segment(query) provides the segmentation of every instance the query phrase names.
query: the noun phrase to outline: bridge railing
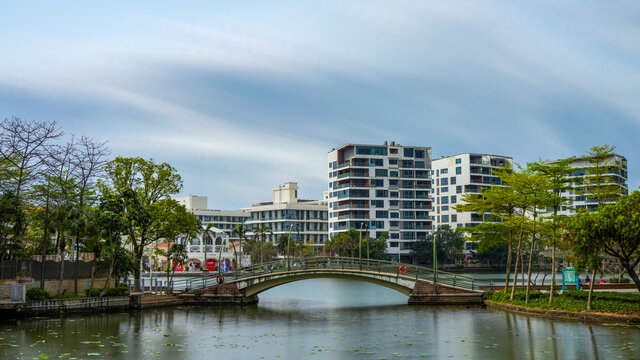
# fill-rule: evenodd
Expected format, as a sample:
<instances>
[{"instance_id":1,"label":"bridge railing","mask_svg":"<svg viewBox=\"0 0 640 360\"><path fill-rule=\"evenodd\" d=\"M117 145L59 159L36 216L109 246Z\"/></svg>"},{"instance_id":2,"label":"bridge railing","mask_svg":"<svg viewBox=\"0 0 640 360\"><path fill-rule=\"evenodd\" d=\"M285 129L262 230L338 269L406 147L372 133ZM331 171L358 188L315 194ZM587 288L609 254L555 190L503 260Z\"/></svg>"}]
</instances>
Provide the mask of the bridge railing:
<instances>
[{"instance_id":1,"label":"bridge railing","mask_svg":"<svg viewBox=\"0 0 640 360\"><path fill-rule=\"evenodd\" d=\"M227 271L220 273L215 272L205 276L175 281L173 287L175 291L184 291L195 290L214 286L219 283L219 275L223 276L225 281L233 281L266 274L301 270L324 269L336 269L357 270L388 274L445 284L475 291L481 286L493 287L493 283L489 281L477 280L467 275L454 273L438 270L435 274L432 268L409 264L405 264L393 261L339 257L322 256L318 257L282 259L275 261L258 264L240 269Z\"/></svg>"}]
</instances>

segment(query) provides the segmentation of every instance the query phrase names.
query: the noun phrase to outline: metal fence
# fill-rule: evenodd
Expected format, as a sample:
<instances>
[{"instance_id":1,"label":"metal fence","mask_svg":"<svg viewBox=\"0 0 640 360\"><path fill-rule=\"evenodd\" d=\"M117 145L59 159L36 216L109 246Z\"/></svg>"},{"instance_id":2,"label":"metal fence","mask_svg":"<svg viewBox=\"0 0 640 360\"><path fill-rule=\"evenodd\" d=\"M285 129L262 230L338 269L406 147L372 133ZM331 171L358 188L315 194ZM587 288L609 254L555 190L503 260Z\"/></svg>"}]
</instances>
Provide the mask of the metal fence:
<instances>
[{"instance_id":1,"label":"metal fence","mask_svg":"<svg viewBox=\"0 0 640 360\"><path fill-rule=\"evenodd\" d=\"M7 302L9 301L14 302L26 302L26 290L28 284L21 283L19 284L0 284L0 301Z\"/></svg>"},{"instance_id":2,"label":"metal fence","mask_svg":"<svg viewBox=\"0 0 640 360\"><path fill-rule=\"evenodd\" d=\"M457 274L439 270L435 273L432 268L408 264L404 264L392 261L373 260L343 257L313 257L307 258L285 259L256 265L237 270L211 274L197 278L181 279L172 281L169 285L175 291L185 291L206 288L216 285L220 274L224 276L227 282L265 274L299 270L328 269L355 270L389 274L448 285L478 292L480 287L493 289L493 281L477 280L467 275Z\"/></svg>"},{"instance_id":3,"label":"metal fence","mask_svg":"<svg viewBox=\"0 0 640 360\"><path fill-rule=\"evenodd\" d=\"M26 278L41 279L42 262L34 260L6 260L0 262L0 279L11 279ZM64 270L63 279L69 280L74 278L74 272L77 265L79 278L91 278L92 269L95 265L95 261L80 261L78 262L66 260L64 262ZM45 280L50 280L59 279L62 266L62 262L58 261L46 260L44 263Z\"/></svg>"}]
</instances>

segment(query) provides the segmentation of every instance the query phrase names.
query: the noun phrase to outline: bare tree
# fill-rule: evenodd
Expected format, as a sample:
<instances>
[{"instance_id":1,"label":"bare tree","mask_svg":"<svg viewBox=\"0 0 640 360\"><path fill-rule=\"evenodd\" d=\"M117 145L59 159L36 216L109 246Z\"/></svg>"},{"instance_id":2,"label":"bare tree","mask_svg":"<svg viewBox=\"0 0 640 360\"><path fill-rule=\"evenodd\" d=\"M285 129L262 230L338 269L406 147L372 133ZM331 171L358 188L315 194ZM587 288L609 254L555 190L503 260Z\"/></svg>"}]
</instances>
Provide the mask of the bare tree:
<instances>
[{"instance_id":1,"label":"bare tree","mask_svg":"<svg viewBox=\"0 0 640 360\"><path fill-rule=\"evenodd\" d=\"M98 142L88 137L82 136L79 141L77 149L74 151L72 161L75 165L77 180L78 202L79 213L82 218L81 225L86 225L86 212L87 206L91 206L96 199L95 195L91 190L95 188L95 180L103 174L103 167L106 162L106 157L110 154L110 150L106 146L106 142ZM78 265L80 253L80 244L84 226L77 227L75 243L76 245L76 260L74 270L74 294L78 294L78 273L79 269Z\"/></svg>"},{"instance_id":2,"label":"bare tree","mask_svg":"<svg viewBox=\"0 0 640 360\"><path fill-rule=\"evenodd\" d=\"M14 193L19 208L24 206L24 195L41 175L41 171L47 159L48 153L47 149L51 140L57 139L63 135L62 131L56 128L56 122L45 122L29 121L16 117L6 118L0 122L0 172L0 177L4 191ZM14 231L12 242L16 246L24 231ZM25 229L21 226L16 226L15 229Z\"/></svg>"}]
</instances>

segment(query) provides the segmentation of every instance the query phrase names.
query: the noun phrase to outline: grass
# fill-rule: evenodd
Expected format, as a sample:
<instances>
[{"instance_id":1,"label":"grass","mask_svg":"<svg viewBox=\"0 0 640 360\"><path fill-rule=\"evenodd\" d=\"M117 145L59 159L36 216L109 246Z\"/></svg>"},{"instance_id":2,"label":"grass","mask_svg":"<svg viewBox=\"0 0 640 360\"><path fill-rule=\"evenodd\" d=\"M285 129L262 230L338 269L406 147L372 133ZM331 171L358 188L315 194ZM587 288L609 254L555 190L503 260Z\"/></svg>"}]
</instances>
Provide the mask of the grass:
<instances>
[{"instance_id":1,"label":"grass","mask_svg":"<svg viewBox=\"0 0 640 360\"><path fill-rule=\"evenodd\" d=\"M485 292L484 299L500 303L508 304L530 308L545 310L557 310L569 312L581 312L586 311L588 294L588 291L574 290L568 290L561 294L554 295L553 305L549 305L549 294L538 291L530 291L529 303L525 305L525 289L517 289L513 300L510 300L510 294L503 291L491 291ZM611 313L635 315L640 315L640 294L608 292L593 292L592 312Z\"/></svg>"}]
</instances>

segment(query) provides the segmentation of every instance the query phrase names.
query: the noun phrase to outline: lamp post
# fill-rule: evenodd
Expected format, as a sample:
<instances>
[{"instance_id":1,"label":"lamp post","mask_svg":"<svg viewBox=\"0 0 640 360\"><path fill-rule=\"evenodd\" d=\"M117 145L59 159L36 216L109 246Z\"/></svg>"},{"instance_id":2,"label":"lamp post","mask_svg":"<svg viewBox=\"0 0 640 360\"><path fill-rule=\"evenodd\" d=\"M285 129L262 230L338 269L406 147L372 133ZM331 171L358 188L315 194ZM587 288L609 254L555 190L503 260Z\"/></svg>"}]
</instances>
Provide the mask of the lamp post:
<instances>
[{"instance_id":1,"label":"lamp post","mask_svg":"<svg viewBox=\"0 0 640 360\"><path fill-rule=\"evenodd\" d=\"M437 235L434 234L433 239L433 267L434 281L434 285L437 281L437 248L436 243Z\"/></svg>"},{"instance_id":2,"label":"lamp post","mask_svg":"<svg viewBox=\"0 0 640 360\"><path fill-rule=\"evenodd\" d=\"M291 232L294 225L292 224L290 227L288 235L287 250L287 266L289 272L290 270L290 248Z\"/></svg>"},{"instance_id":3,"label":"lamp post","mask_svg":"<svg viewBox=\"0 0 640 360\"><path fill-rule=\"evenodd\" d=\"M361 225L360 230L359 249L359 269L362 270L362 231L364 226L364 222L362 222Z\"/></svg>"}]
</instances>

